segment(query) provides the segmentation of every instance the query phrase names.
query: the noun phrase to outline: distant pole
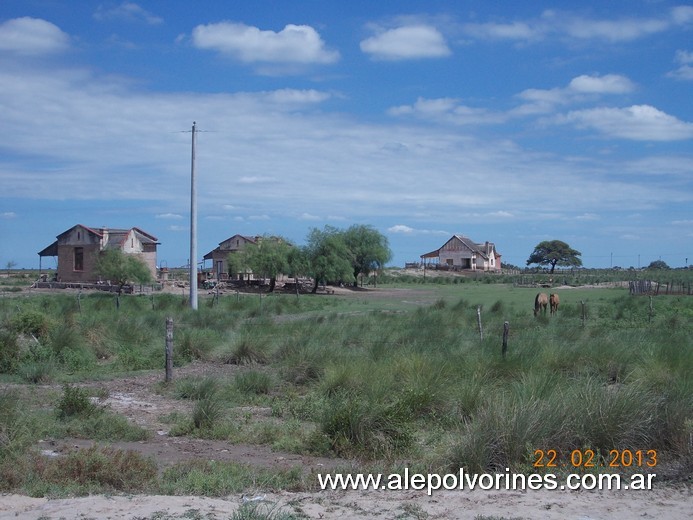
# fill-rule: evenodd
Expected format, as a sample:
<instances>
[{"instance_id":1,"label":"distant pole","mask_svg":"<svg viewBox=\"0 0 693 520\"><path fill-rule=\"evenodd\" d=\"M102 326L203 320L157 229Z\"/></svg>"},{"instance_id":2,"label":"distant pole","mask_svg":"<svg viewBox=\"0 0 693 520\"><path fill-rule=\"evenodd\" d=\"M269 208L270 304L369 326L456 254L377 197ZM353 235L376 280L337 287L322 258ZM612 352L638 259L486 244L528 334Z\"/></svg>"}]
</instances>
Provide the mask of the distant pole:
<instances>
[{"instance_id":1,"label":"distant pole","mask_svg":"<svg viewBox=\"0 0 693 520\"><path fill-rule=\"evenodd\" d=\"M197 211L196 190L195 167L196 123L193 121L192 130L191 176L191 205L190 228L190 308L194 310L198 309L197 272Z\"/></svg>"}]
</instances>

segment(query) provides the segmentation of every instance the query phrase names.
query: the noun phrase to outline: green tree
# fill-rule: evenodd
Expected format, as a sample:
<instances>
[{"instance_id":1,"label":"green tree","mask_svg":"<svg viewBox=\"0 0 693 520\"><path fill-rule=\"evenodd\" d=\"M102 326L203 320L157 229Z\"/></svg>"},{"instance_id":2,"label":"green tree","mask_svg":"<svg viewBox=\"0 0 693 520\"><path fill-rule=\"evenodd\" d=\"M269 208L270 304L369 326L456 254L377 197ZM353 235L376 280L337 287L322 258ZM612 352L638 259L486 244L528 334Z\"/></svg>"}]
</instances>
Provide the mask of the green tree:
<instances>
[{"instance_id":1,"label":"green tree","mask_svg":"<svg viewBox=\"0 0 693 520\"><path fill-rule=\"evenodd\" d=\"M652 262L648 265L646 269L653 270L655 270L670 269L670 268L667 263L661 260L657 260Z\"/></svg>"},{"instance_id":2,"label":"green tree","mask_svg":"<svg viewBox=\"0 0 693 520\"><path fill-rule=\"evenodd\" d=\"M265 236L260 239L256 245L249 245L243 250L244 261L256 276L261 276L270 278L270 283L269 292L273 292L276 285L276 279L279 274L284 274L288 273L290 269L289 260L289 255L294 246L289 242L281 237Z\"/></svg>"},{"instance_id":3,"label":"green tree","mask_svg":"<svg viewBox=\"0 0 693 520\"><path fill-rule=\"evenodd\" d=\"M132 282L144 284L152 281L152 276L149 268L138 256L131 254L126 254L118 249L110 249L101 252L96 260L95 269L96 274L109 281L113 284L117 286L117 295L116 304L118 308L120 304L119 298L125 285Z\"/></svg>"},{"instance_id":4,"label":"green tree","mask_svg":"<svg viewBox=\"0 0 693 520\"><path fill-rule=\"evenodd\" d=\"M559 240L553 240L551 241L543 241L537 245L527 261L527 265L534 264L547 266L551 266L550 272L553 273L556 266L577 267L581 266L580 252L571 248L567 243Z\"/></svg>"},{"instance_id":5,"label":"green tree","mask_svg":"<svg viewBox=\"0 0 693 520\"><path fill-rule=\"evenodd\" d=\"M229 276L232 277L239 274L243 275L247 273L250 269L247 262L248 256L244 251L235 251L228 254L227 259L227 268Z\"/></svg>"},{"instance_id":6,"label":"green tree","mask_svg":"<svg viewBox=\"0 0 693 520\"><path fill-rule=\"evenodd\" d=\"M391 259L392 255L387 238L371 226L365 225L353 225L343 233L344 241L349 249L354 279L354 286L356 286L359 274L367 276L371 272L381 268Z\"/></svg>"},{"instance_id":7,"label":"green tree","mask_svg":"<svg viewBox=\"0 0 693 520\"><path fill-rule=\"evenodd\" d=\"M329 282L352 280L353 270L351 259L352 255L345 241L343 232L331 226L325 226L323 230L313 228L309 233L305 250L309 265L309 273L315 280L312 292L316 294L320 281Z\"/></svg>"}]
</instances>

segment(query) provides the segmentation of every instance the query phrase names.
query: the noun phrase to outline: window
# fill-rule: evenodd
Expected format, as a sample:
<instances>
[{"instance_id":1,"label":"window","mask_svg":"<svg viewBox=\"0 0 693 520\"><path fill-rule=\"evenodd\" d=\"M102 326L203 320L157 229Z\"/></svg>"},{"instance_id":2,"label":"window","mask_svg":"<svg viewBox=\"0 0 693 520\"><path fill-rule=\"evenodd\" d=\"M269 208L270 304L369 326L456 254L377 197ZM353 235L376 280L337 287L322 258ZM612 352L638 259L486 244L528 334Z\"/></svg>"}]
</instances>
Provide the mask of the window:
<instances>
[{"instance_id":1,"label":"window","mask_svg":"<svg viewBox=\"0 0 693 520\"><path fill-rule=\"evenodd\" d=\"M83 271L84 263L84 252L82 247L75 247L74 252L74 271Z\"/></svg>"}]
</instances>

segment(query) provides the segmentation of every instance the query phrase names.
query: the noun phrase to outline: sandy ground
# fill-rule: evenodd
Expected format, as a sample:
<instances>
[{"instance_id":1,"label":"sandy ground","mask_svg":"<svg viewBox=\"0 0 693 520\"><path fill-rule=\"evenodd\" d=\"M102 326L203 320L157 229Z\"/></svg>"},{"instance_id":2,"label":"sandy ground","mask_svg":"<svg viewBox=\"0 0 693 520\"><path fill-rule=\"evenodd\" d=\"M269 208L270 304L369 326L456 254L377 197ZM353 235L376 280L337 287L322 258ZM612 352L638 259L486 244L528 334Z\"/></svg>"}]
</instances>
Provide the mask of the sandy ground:
<instances>
[{"instance_id":1,"label":"sandy ground","mask_svg":"<svg viewBox=\"0 0 693 520\"><path fill-rule=\"evenodd\" d=\"M476 519L479 515L500 519L591 520L630 520L639 519L684 520L693 518L693 495L690 488L658 488L652 491L601 492L533 491L446 491L427 496L425 492L399 492L377 491L342 492L288 493L258 495L259 500L253 503L269 511L291 512L312 519ZM0 517L25 520L34 519L147 519L192 518L227 519L243 504L243 497L231 497L223 499L171 496L98 496L54 500L13 495L0 496Z\"/></svg>"}]
</instances>

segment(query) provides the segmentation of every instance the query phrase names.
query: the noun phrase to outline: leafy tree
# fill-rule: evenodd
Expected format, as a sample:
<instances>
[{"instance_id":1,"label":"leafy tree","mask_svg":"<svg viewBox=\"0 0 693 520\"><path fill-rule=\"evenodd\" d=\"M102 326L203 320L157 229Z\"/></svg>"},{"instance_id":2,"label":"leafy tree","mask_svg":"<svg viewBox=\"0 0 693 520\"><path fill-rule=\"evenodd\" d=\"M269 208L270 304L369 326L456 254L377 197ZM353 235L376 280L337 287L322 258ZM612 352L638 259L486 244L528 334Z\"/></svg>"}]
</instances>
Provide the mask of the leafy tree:
<instances>
[{"instance_id":1,"label":"leafy tree","mask_svg":"<svg viewBox=\"0 0 693 520\"><path fill-rule=\"evenodd\" d=\"M336 228L326 225L322 231L313 227L308 236L307 245L305 249L309 265L309 271L315 282L312 292L316 293L320 282L351 280L353 269L351 259L352 255L345 241L344 233Z\"/></svg>"},{"instance_id":2,"label":"leafy tree","mask_svg":"<svg viewBox=\"0 0 693 520\"><path fill-rule=\"evenodd\" d=\"M270 278L270 285L269 292L273 292L276 285L276 279L279 274L286 273L290 271L289 258L289 254L294 247L291 243L280 237L275 237L265 236L259 240L257 244L253 246L249 245L243 250L244 261L248 267L252 269L253 273Z\"/></svg>"},{"instance_id":3,"label":"leafy tree","mask_svg":"<svg viewBox=\"0 0 693 520\"><path fill-rule=\"evenodd\" d=\"M354 279L354 286L356 286L359 273L367 276L370 272L383 267L385 263L391 259L392 255L387 238L371 226L363 225L353 225L344 232L343 237L346 244L351 254L351 261Z\"/></svg>"},{"instance_id":4,"label":"leafy tree","mask_svg":"<svg viewBox=\"0 0 693 520\"><path fill-rule=\"evenodd\" d=\"M234 251L236 252L229 253L227 257L227 268L229 276L233 276L239 274L243 274L248 272L249 268L247 261L248 255L243 251Z\"/></svg>"},{"instance_id":5,"label":"leafy tree","mask_svg":"<svg viewBox=\"0 0 693 520\"><path fill-rule=\"evenodd\" d=\"M537 245L527 261L527 265L533 264L546 265L551 265L550 273L553 273L556 266L577 267L581 266L580 252L571 248L567 243L559 240L553 240L551 241L543 241Z\"/></svg>"},{"instance_id":6,"label":"leafy tree","mask_svg":"<svg viewBox=\"0 0 693 520\"><path fill-rule=\"evenodd\" d=\"M100 253L96 261L95 268L95 272L103 278L117 286L117 295L116 304L119 308L119 298L125 285L131 282L143 283L148 283L152 281L152 276L149 267L139 258L135 255L131 254L126 254L117 249L110 249Z\"/></svg>"},{"instance_id":7,"label":"leafy tree","mask_svg":"<svg viewBox=\"0 0 693 520\"><path fill-rule=\"evenodd\" d=\"M646 269L655 270L661 270L670 269L670 268L667 263L661 260L657 260L652 262L648 265Z\"/></svg>"}]
</instances>

